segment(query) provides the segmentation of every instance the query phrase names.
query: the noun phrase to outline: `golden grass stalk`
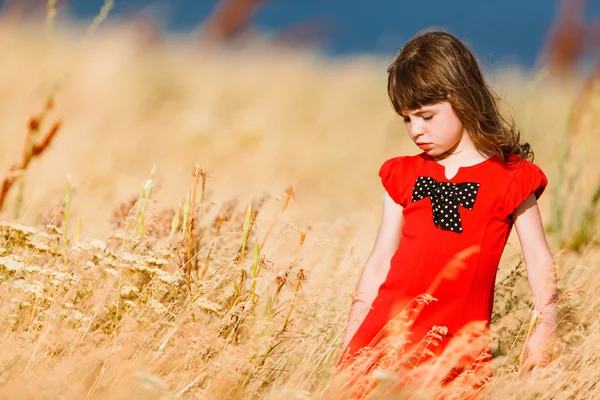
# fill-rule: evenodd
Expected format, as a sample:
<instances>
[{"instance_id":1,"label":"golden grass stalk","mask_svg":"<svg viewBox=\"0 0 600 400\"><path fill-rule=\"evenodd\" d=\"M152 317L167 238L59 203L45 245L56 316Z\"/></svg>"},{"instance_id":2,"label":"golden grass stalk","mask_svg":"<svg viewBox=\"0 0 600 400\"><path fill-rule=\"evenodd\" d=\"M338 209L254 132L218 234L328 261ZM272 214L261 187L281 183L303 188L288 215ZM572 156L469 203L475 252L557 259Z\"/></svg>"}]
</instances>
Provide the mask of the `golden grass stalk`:
<instances>
[{"instance_id":1,"label":"golden grass stalk","mask_svg":"<svg viewBox=\"0 0 600 400\"><path fill-rule=\"evenodd\" d=\"M207 180L209 177L206 171L202 170L199 165L198 163L197 165L199 169L197 172L200 176L202 179L200 194L200 198L199 203L201 204L203 203L205 198L206 184Z\"/></svg>"},{"instance_id":2,"label":"golden grass stalk","mask_svg":"<svg viewBox=\"0 0 600 400\"><path fill-rule=\"evenodd\" d=\"M239 264L243 261L248 238L251 232L253 223L252 219L252 204L249 202L246 212L245 218L243 224L243 232L241 248L237 262Z\"/></svg>"},{"instance_id":3,"label":"golden grass stalk","mask_svg":"<svg viewBox=\"0 0 600 400\"><path fill-rule=\"evenodd\" d=\"M171 227L168 239L171 240L175 234L176 234L179 227L180 209L177 209L172 219L171 223Z\"/></svg>"},{"instance_id":4,"label":"golden grass stalk","mask_svg":"<svg viewBox=\"0 0 600 400\"><path fill-rule=\"evenodd\" d=\"M40 156L43 152L47 150L58 132L63 123L59 121L54 123L39 142L35 143L35 138L46 115L53 107L53 102L51 98L46 103L41 113L36 117L32 117L29 122L29 128L26 136L21 159L19 163L12 165L4 175L0 189L0 212L6 203L6 199L13 185L16 181L26 170L33 159Z\"/></svg>"},{"instance_id":5,"label":"golden grass stalk","mask_svg":"<svg viewBox=\"0 0 600 400\"><path fill-rule=\"evenodd\" d=\"M137 235L142 236L145 231L146 212L154 184L154 178L157 166L153 165L149 176L142 185L138 199L134 220L137 222Z\"/></svg>"},{"instance_id":6,"label":"golden grass stalk","mask_svg":"<svg viewBox=\"0 0 600 400\"><path fill-rule=\"evenodd\" d=\"M306 278L303 268L302 270L301 268L297 274L296 284L291 303L289 307L284 322L279 330L279 334L283 332L287 326L290 320L290 318L296 302L297 295L302 283Z\"/></svg>"},{"instance_id":7,"label":"golden grass stalk","mask_svg":"<svg viewBox=\"0 0 600 400\"><path fill-rule=\"evenodd\" d=\"M195 244L194 230L195 216L197 187L200 180L202 177L203 184L203 188L202 192L204 193L204 186L205 176L199 164L196 164L193 169L194 183L191 198L191 203L189 203L189 214L188 225L183 227L186 231L186 256L184 260L184 271L186 283L190 294L192 290L191 285L191 280L192 258L193 258L192 253L195 253L196 243Z\"/></svg>"},{"instance_id":8,"label":"golden grass stalk","mask_svg":"<svg viewBox=\"0 0 600 400\"><path fill-rule=\"evenodd\" d=\"M302 230L300 233L299 246L296 252L292 261L285 271L279 274L276 278L276 286L271 297L270 295L265 308L265 315L270 316L274 311L274 307L276 300L282 289L288 281L288 278L292 270L296 264L306 238L306 231Z\"/></svg>"},{"instance_id":9,"label":"golden grass stalk","mask_svg":"<svg viewBox=\"0 0 600 400\"><path fill-rule=\"evenodd\" d=\"M214 237L210 244L210 247L208 251L203 265L202 270L197 272L198 274L197 279L202 279L208 269L209 260L215 245L216 239L220 236L220 232L224 219L223 215L221 214L217 216L217 225Z\"/></svg>"},{"instance_id":10,"label":"golden grass stalk","mask_svg":"<svg viewBox=\"0 0 600 400\"><path fill-rule=\"evenodd\" d=\"M277 222L280 216L288 207L291 200L294 196L294 193L291 185L286 188L285 195L285 199L283 207L281 209L276 215L266 232L262 242L260 246L261 249L264 248L266 242L273 228Z\"/></svg>"},{"instance_id":11,"label":"golden grass stalk","mask_svg":"<svg viewBox=\"0 0 600 400\"><path fill-rule=\"evenodd\" d=\"M192 192L188 191L183 205L183 211L182 232L184 236L185 236L187 229L187 222L190 217L190 211L191 193Z\"/></svg>"},{"instance_id":12,"label":"golden grass stalk","mask_svg":"<svg viewBox=\"0 0 600 400\"><path fill-rule=\"evenodd\" d=\"M252 203L249 202L243 224L242 243L240 247L239 254L235 262L236 265L241 265L244 259L245 251L247 244L248 238L251 232L254 223L255 217L254 213L252 211ZM234 282L234 294L230 301L229 309L232 310L242 301L247 270L242 266L239 271L239 282ZM240 318L236 327L239 326Z\"/></svg>"},{"instance_id":13,"label":"golden grass stalk","mask_svg":"<svg viewBox=\"0 0 600 400\"><path fill-rule=\"evenodd\" d=\"M256 291L256 286L260 269L261 260L260 249L259 245L255 244L254 250L254 254L252 268L252 281L250 293L251 309L253 314L258 298Z\"/></svg>"},{"instance_id":14,"label":"golden grass stalk","mask_svg":"<svg viewBox=\"0 0 600 400\"><path fill-rule=\"evenodd\" d=\"M299 244L298 250L296 252L293 260L288 267L285 273L286 277L288 275L296 264L298 260L299 256L301 252L306 239L306 229L305 231L304 229L300 231Z\"/></svg>"},{"instance_id":15,"label":"golden grass stalk","mask_svg":"<svg viewBox=\"0 0 600 400\"><path fill-rule=\"evenodd\" d=\"M274 349L281 344L282 336L289 324L290 320L302 282L307 279L303 269L300 269L297 275L295 288L292 299L285 318L282 324L272 339L271 343L267 349L260 358L258 363L258 367L262 367Z\"/></svg>"}]
</instances>

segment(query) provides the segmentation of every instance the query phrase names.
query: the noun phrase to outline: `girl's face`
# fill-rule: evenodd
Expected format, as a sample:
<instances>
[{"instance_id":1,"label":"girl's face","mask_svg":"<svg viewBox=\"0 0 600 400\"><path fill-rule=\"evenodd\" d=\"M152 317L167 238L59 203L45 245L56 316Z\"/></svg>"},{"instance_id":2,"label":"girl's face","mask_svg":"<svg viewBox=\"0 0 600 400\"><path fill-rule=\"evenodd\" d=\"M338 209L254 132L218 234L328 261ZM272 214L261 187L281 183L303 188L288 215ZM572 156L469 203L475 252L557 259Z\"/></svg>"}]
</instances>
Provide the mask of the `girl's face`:
<instances>
[{"instance_id":1,"label":"girl's face","mask_svg":"<svg viewBox=\"0 0 600 400\"><path fill-rule=\"evenodd\" d=\"M417 110L413 110L406 115L402 115L409 135L419 148L432 157L443 157L454 153L466 145L472 144L464 129L463 124L453 111L452 107L448 101L441 102L425 106Z\"/></svg>"}]
</instances>

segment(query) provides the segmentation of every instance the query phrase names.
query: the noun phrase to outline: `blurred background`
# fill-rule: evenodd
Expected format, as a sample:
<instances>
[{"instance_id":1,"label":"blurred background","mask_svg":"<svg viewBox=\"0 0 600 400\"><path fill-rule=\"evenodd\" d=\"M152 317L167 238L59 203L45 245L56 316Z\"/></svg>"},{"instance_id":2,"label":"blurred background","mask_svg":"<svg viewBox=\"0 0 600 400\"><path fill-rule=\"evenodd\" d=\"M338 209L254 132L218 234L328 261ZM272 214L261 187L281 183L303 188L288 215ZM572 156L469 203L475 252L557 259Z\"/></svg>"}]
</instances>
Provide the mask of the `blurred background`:
<instances>
[{"instance_id":1,"label":"blurred background","mask_svg":"<svg viewBox=\"0 0 600 400\"><path fill-rule=\"evenodd\" d=\"M333 0L327 1L254 0L234 1L210 0L199 1L187 0L129 0L115 2L111 12L111 19L124 19L139 18L148 19L157 28L168 32L187 33L196 29L221 7L233 5L238 9L237 14L244 13L244 27L269 36L289 35L290 40L311 40L329 55L347 55L365 53L375 53L388 56L417 31L430 26L439 26L449 30L469 42L473 49L487 66L510 63L516 63L528 69L533 66L561 9L561 1L532 0L525 2L516 0L488 3L484 3L474 0L462 0L450 3L442 0L434 0L426 3L377 0L370 2ZM103 0L59 0L55 3L60 7L61 15L83 21L92 20L103 4ZM577 0L563 6L578 14L577 9L581 8L580 19L589 22L600 14L600 3ZM2 0L0 5L31 10L37 7L39 11L45 9L45 2L38 0Z\"/></svg>"},{"instance_id":2,"label":"blurred background","mask_svg":"<svg viewBox=\"0 0 600 400\"><path fill-rule=\"evenodd\" d=\"M330 55L342 55L366 53L377 53L388 57L417 31L429 26L440 26L453 32L468 42L486 65L516 63L528 68L533 65L559 9L558 2L545 0L486 2L471 0L448 1L434 0L426 3L388 0L375 0L371 2L335 0L324 1L314 0L297 1L287 0L264 0L258 5L252 19L252 28L263 34L273 36L296 29L298 34L320 40L319 46ZM161 1L157 0L130 0L115 3L114 13L115 17L145 16L154 20L161 28L174 32L188 32L198 27L199 22L205 21L218 4L217 0L196 1L192 0ZM102 4L101 0L70 0L68 4L70 16L86 20L93 18ZM586 5L585 18L589 18L600 13L600 2L591 2Z\"/></svg>"}]
</instances>

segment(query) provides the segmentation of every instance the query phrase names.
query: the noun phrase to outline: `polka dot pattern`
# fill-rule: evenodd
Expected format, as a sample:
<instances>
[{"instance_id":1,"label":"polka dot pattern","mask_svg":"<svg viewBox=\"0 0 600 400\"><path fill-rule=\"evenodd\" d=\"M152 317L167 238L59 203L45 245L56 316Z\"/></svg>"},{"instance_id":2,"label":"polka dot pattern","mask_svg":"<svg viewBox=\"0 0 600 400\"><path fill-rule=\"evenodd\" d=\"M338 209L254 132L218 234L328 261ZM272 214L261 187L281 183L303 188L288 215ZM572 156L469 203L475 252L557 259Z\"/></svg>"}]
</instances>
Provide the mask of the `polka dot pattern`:
<instances>
[{"instance_id":1,"label":"polka dot pattern","mask_svg":"<svg viewBox=\"0 0 600 400\"><path fill-rule=\"evenodd\" d=\"M417 180L413 188L412 201L415 202L430 196L432 205L433 219L435 226L445 230L462 233L463 229L458 208L459 205L468 209L472 210L481 184L472 182L467 182L455 184L450 182L439 182L430 177L420 176Z\"/></svg>"}]
</instances>

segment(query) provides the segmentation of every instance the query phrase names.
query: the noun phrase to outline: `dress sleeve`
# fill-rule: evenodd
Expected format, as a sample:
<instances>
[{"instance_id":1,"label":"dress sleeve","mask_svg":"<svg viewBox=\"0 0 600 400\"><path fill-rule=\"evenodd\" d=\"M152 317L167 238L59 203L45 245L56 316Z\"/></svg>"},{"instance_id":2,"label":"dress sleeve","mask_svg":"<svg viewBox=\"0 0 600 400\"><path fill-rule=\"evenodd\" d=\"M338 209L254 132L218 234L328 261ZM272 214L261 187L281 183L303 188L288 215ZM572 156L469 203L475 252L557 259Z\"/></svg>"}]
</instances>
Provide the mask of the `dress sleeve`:
<instances>
[{"instance_id":1,"label":"dress sleeve","mask_svg":"<svg viewBox=\"0 0 600 400\"><path fill-rule=\"evenodd\" d=\"M510 217L519 205L520 206L530 194L534 193L537 200L542 195L548 183L548 179L542 170L536 165L527 161L522 161L521 165L518 169L509 186L505 198L505 214Z\"/></svg>"},{"instance_id":2,"label":"dress sleeve","mask_svg":"<svg viewBox=\"0 0 600 400\"><path fill-rule=\"evenodd\" d=\"M402 162L404 158L403 156L389 159L383 163L380 169L379 174L383 185L390 197L398 204L405 206L401 199L400 190L402 170Z\"/></svg>"}]
</instances>

